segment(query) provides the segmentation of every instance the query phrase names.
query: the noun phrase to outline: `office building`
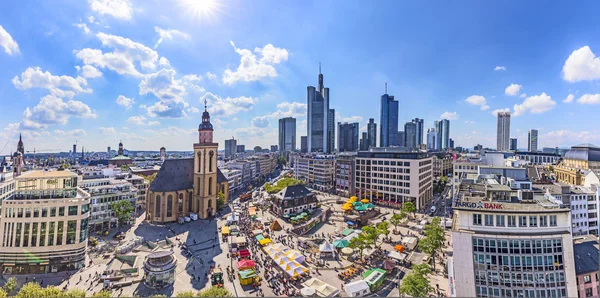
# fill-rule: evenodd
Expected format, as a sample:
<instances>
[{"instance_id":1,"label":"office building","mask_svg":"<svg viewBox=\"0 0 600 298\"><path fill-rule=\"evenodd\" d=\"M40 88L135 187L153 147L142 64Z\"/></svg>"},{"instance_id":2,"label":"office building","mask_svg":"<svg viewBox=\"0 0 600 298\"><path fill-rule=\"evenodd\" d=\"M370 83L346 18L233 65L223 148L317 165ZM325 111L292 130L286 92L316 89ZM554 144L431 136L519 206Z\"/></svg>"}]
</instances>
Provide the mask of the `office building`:
<instances>
[{"instance_id":1,"label":"office building","mask_svg":"<svg viewBox=\"0 0 600 298\"><path fill-rule=\"evenodd\" d=\"M232 139L225 140L225 146L224 157L227 159L234 156L237 151L237 139L236 141L233 137Z\"/></svg>"},{"instance_id":2,"label":"office building","mask_svg":"<svg viewBox=\"0 0 600 298\"><path fill-rule=\"evenodd\" d=\"M402 147L406 147L406 144L405 131L398 131L397 134L398 140L398 144L396 146Z\"/></svg>"},{"instance_id":3,"label":"office building","mask_svg":"<svg viewBox=\"0 0 600 298\"><path fill-rule=\"evenodd\" d=\"M290 152L296 150L296 119L291 117L287 117L285 118L279 119L279 123L278 142L279 150L283 152Z\"/></svg>"},{"instance_id":4,"label":"office building","mask_svg":"<svg viewBox=\"0 0 600 298\"><path fill-rule=\"evenodd\" d=\"M270 152L278 152L279 150L279 149L278 145L271 145L270 148Z\"/></svg>"},{"instance_id":5,"label":"office building","mask_svg":"<svg viewBox=\"0 0 600 298\"><path fill-rule=\"evenodd\" d=\"M245 151L245 145L237 145L236 148L236 153L244 153Z\"/></svg>"},{"instance_id":6,"label":"office building","mask_svg":"<svg viewBox=\"0 0 600 298\"><path fill-rule=\"evenodd\" d=\"M449 125L449 120L445 119L443 119L438 121L434 121L434 125L436 128L437 135L436 140L436 150L447 150L449 147L449 129L450 123Z\"/></svg>"},{"instance_id":7,"label":"office building","mask_svg":"<svg viewBox=\"0 0 600 298\"><path fill-rule=\"evenodd\" d=\"M451 137L449 140L449 148L453 149L454 147L454 141Z\"/></svg>"},{"instance_id":8,"label":"office building","mask_svg":"<svg viewBox=\"0 0 600 298\"><path fill-rule=\"evenodd\" d=\"M413 149L417 148L417 142L416 144L417 138L417 124L414 122L406 122L404 126L404 145L406 148Z\"/></svg>"},{"instance_id":9,"label":"office building","mask_svg":"<svg viewBox=\"0 0 600 298\"><path fill-rule=\"evenodd\" d=\"M461 181L457 198L453 207L452 242L453 256L448 259L450 291L456 297L577 297L577 289L573 248L571 232L570 210L556 200L544 195L525 190L514 190L492 178L482 176L475 179L465 179Z\"/></svg>"},{"instance_id":10,"label":"office building","mask_svg":"<svg viewBox=\"0 0 600 298\"><path fill-rule=\"evenodd\" d=\"M310 188L326 191L331 190L335 185L335 157L331 155L318 155L316 156L310 156L298 157L295 161L294 172L295 178L304 181Z\"/></svg>"},{"instance_id":11,"label":"office building","mask_svg":"<svg viewBox=\"0 0 600 298\"><path fill-rule=\"evenodd\" d=\"M358 146L359 128L359 123L344 123L338 122L338 134L339 132L338 141L338 151L341 152L352 151L356 151L360 148Z\"/></svg>"},{"instance_id":12,"label":"office building","mask_svg":"<svg viewBox=\"0 0 600 298\"><path fill-rule=\"evenodd\" d=\"M516 151L517 149L517 139L515 138L510 138L510 151Z\"/></svg>"},{"instance_id":13,"label":"office building","mask_svg":"<svg viewBox=\"0 0 600 298\"><path fill-rule=\"evenodd\" d=\"M108 178L84 179L78 183L83 190L90 194L90 215L88 219L89 232L98 232L105 231L118 226L118 218L116 214L110 207L112 203L125 200L131 202L133 207L137 204L138 189L130 182L125 179L129 174L124 173L116 177Z\"/></svg>"},{"instance_id":14,"label":"office building","mask_svg":"<svg viewBox=\"0 0 600 298\"><path fill-rule=\"evenodd\" d=\"M356 153L345 153L336 155L335 168L336 168L335 175L335 188L338 195L349 196L355 195L355 167Z\"/></svg>"},{"instance_id":15,"label":"office building","mask_svg":"<svg viewBox=\"0 0 600 298\"><path fill-rule=\"evenodd\" d=\"M510 148L509 144L510 134L510 122L511 116L510 112L499 112L497 115L497 151L508 151Z\"/></svg>"},{"instance_id":16,"label":"office building","mask_svg":"<svg viewBox=\"0 0 600 298\"><path fill-rule=\"evenodd\" d=\"M307 153L308 151L308 137L306 136L301 136L301 152L303 153Z\"/></svg>"},{"instance_id":17,"label":"office building","mask_svg":"<svg viewBox=\"0 0 600 298\"><path fill-rule=\"evenodd\" d=\"M427 132L427 150L431 151L435 151L436 149L436 144L437 132L435 128L429 128Z\"/></svg>"},{"instance_id":18,"label":"office building","mask_svg":"<svg viewBox=\"0 0 600 298\"><path fill-rule=\"evenodd\" d=\"M229 187L229 197L233 197L235 194L239 193L245 189L242 189L242 170L232 169L228 169L226 168L221 170L221 171L225 177L228 181Z\"/></svg>"},{"instance_id":19,"label":"office building","mask_svg":"<svg viewBox=\"0 0 600 298\"><path fill-rule=\"evenodd\" d=\"M72 150L73 155L75 155L77 151L76 149L77 145L75 144L73 144L73 150L72 148L73 152Z\"/></svg>"},{"instance_id":20,"label":"office building","mask_svg":"<svg viewBox=\"0 0 600 298\"><path fill-rule=\"evenodd\" d=\"M333 151L334 143L335 138L333 134L335 129L334 119L329 119L336 113L329 108L330 104L329 99L329 88L325 88L323 82L323 75L321 72L319 66L318 87L310 86L307 87L307 152L318 152L329 153Z\"/></svg>"},{"instance_id":21,"label":"office building","mask_svg":"<svg viewBox=\"0 0 600 298\"><path fill-rule=\"evenodd\" d=\"M452 173L453 168L452 165L452 155L448 153L434 153L433 156L433 177L448 176Z\"/></svg>"},{"instance_id":22,"label":"office building","mask_svg":"<svg viewBox=\"0 0 600 298\"><path fill-rule=\"evenodd\" d=\"M3 215L0 221L0 235L4 235L0 244L0 264L3 274L42 274L78 270L85 267L85 257L88 239L88 221L90 205L90 195L79 187L77 174L64 170L59 171L28 171L19 176L14 178L16 187L12 194L2 202L2 211Z\"/></svg>"},{"instance_id":23,"label":"office building","mask_svg":"<svg viewBox=\"0 0 600 298\"><path fill-rule=\"evenodd\" d=\"M528 133L528 151L531 152L537 152L538 150L538 130L534 129L530 129Z\"/></svg>"},{"instance_id":24,"label":"office building","mask_svg":"<svg viewBox=\"0 0 600 298\"><path fill-rule=\"evenodd\" d=\"M422 144L424 144L423 140L424 126L424 120L422 119L416 118L411 121L414 123L415 123L415 134L416 134L415 138L416 146L414 147L417 147Z\"/></svg>"},{"instance_id":25,"label":"office building","mask_svg":"<svg viewBox=\"0 0 600 298\"><path fill-rule=\"evenodd\" d=\"M356 194L361 198L367 198L380 204L395 207L400 207L407 201L413 202L418 210L425 207L433 198L433 189L432 185L433 177L432 165L433 159L430 154L421 152L408 152L399 148L372 148L368 151L361 151L357 153L355 165L355 182Z\"/></svg>"},{"instance_id":26,"label":"office building","mask_svg":"<svg viewBox=\"0 0 600 298\"><path fill-rule=\"evenodd\" d=\"M518 150L515 154L515 158L527 161L527 164L542 165L553 165L557 164L560 158L560 155L552 153L532 152L518 152Z\"/></svg>"},{"instance_id":27,"label":"office building","mask_svg":"<svg viewBox=\"0 0 600 298\"><path fill-rule=\"evenodd\" d=\"M367 126L368 140L367 149L369 148L373 148L377 147L377 125L374 121L374 118L370 118L368 123Z\"/></svg>"},{"instance_id":28,"label":"office building","mask_svg":"<svg viewBox=\"0 0 600 298\"><path fill-rule=\"evenodd\" d=\"M386 85L386 93L381 96L380 133L380 147L397 146L399 145L398 131L399 109L399 105L398 101L394 100L394 96L387 94L387 82Z\"/></svg>"},{"instance_id":29,"label":"office building","mask_svg":"<svg viewBox=\"0 0 600 298\"><path fill-rule=\"evenodd\" d=\"M363 132L360 141L360 145L359 143L360 150L368 150L369 146L369 141L368 132Z\"/></svg>"}]
</instances>

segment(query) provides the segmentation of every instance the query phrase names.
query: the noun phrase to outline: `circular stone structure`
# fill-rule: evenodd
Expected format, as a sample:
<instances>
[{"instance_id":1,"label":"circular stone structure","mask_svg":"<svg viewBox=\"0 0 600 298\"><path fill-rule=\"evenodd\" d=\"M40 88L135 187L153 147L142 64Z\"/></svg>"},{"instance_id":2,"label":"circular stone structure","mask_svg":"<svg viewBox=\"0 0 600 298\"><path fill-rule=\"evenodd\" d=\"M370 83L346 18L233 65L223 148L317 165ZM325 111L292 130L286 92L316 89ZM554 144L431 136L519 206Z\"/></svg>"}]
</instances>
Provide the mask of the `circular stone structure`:
<instances>
[{"instance_id":1,"label":"circular stone structure","mask_svg":"<svg viewBox=\"0 0 600 298\"><path fill-rule=\"evenodd\" d=\"M144 269L145 275L144 280L144 284L150 288L159 289L173 284L175 278L176 260L173 255L173 251L158 251L160 252L155 252L147 256L144 262Z\"/></svg>"}]
</instances>

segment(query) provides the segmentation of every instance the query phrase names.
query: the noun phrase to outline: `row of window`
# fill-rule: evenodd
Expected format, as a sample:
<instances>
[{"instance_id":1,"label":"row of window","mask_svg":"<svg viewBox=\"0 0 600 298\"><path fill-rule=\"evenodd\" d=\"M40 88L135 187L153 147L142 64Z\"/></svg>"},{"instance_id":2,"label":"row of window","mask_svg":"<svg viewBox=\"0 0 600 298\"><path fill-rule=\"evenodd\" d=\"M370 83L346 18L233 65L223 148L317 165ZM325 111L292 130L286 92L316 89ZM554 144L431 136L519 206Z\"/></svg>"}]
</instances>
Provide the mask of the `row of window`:
<instances>
[{"instance_id":1,"label":"row of window","mask_svg":"<svg viewBox=\"0 0 600 298\"><path fill-rule=\"evenodd\" d=\"M566 297L566 288L563 287L558 289L537 289L533 290L513 289L509 289L481 286L476 286L476 293L477 297L520 297L518 298L527 297L525 298L542 297L542 298L549 297L553 298L556 297Z\"/></svg>"},{"instance_id":2,"label":"row of window","mask_svg":"<svg viewBox=\"0 0 600 298\"><path fill-rule=\"evenodd\" d=\"M67 207L50 207L18 208L13 208L11 207L5 208L5 218L24 218L55 217L58 215L60 217L65 216L65 210L68 216L74 216L78 215L78 206L69 206ZM81 205L81 215L86 214L89 210L89 204Z\"/></svg>"},{"instance_id":3,"label":"row of window","mask_svg":"<svg viewBox=\"0 0 600 298\"><path fill-rule=\"evenodd\" d=\"M536 215L528 215L530 216L523 215L519 216L511 215L503 215L481 214L473 214L473 225L480 225L502 227L517 227L517 219L518 221L518 227L538 227L557 226L557 215L549 215L551 216L543 215L538 216Z\"/></svg>"},{"instance_id":4,"label":"row of window","mask_svg":"<svg viewBox=\"0 0 600 298\"><path fill-rule=\"evenodd\" d=\"M376 165L395 166L401 166L408 167L410 166L410 162L395 161L391 161L385 160L386 161L380 160L376 160L370 161L372 160L357 159L356 163L358 164L365 165Z\"/></svg>"},{"instance_id":5,"label":"row of window","mask_svg":"<svg viewBox=\"0 0 600 298\"><path fill-rule=\"evenodd\" d=\"M77 220L51 222L31 223L27 222L23 223L19 222L15 222L4 223L4 231L2 241L3 246L8 247L39 247L69 244L75 244L87 241L88 218L80 220L80 232L77 236Z\"/></svg>"}]
</instances>

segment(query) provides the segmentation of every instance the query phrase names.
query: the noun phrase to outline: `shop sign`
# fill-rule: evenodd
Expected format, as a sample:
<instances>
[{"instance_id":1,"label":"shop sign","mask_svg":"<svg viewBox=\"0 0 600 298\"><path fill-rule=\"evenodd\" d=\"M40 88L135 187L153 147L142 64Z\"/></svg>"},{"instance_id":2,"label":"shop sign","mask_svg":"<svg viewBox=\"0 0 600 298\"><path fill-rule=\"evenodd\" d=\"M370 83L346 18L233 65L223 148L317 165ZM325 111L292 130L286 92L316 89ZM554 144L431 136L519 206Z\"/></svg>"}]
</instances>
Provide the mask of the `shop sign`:
<instances>
[{"instance_id":1,"label":"shop sign","mask_svg":"<svg viewBox=\"0 0 600 298\"><path fill-rule=\"evenodd\" d=\"M462 208L481 209L485 209L494 210L503 209L503 205L498 203L494 203L474 202L457 202L454 204L454 208Z\"/></svg>"}]
</instances>

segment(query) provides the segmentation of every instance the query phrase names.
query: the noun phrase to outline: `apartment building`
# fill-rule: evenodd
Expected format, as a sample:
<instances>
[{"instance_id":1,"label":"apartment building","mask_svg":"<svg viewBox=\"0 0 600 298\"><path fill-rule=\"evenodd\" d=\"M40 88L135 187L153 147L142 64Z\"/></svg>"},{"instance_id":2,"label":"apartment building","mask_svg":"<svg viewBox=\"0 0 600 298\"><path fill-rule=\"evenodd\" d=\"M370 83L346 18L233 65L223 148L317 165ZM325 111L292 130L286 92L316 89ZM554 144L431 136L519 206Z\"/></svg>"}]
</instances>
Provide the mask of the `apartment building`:
<instances>
[{"instance_id":1,"label":"apartment building","mask_svg":"<svg viewBox=\"0 0 600 298\"><path fill-rule=\"evenodd\" d=\"M90 194L91 198L90 211L88 226L91 232L105 231L110 228L114 228L118 226L118 219L115 213L111 208L110 204L124 200L129 200L134 207L138 199L138 189L130 182L124 179L110 178L102 178L98 179L91 179L80 181L81 188Z\"/></svg>"},{"instance_id":2,"label":"apartment building","mask_svg":"<svg viewBox=\"0 0 600 298\"><path fill-rule=\"evenodd\" d=\"M239 192L242 188L242 170L230 169L222 169L224 170L220 170L227 179L229 184L229 189L230 197L234 194Z\"/></svg>"},{"instance_id":3,"label":"apartment building","mask_svg":"<svg viewBox=\"0 0 600 298\"><path fill-rule=\"evenodd\" d=\"M336 156L335 167L335 189L338 194L346 196L350 196L355 194L355 167L356 153L346 153L344 154L340 154Z\"/></svg>"},{"instance_id":4,"label":"apartment building","mask_svg":"<svg viewBox=\"0 0 600 298\"><path fill-rule=\"evenodd\" d=\"M318 155L314 156L306 156L295 158L294 176L298 179L305 181L309 187L323 191L330 191L335 185L335 157L331 155Z\"/></svg>"}]
</instances>

